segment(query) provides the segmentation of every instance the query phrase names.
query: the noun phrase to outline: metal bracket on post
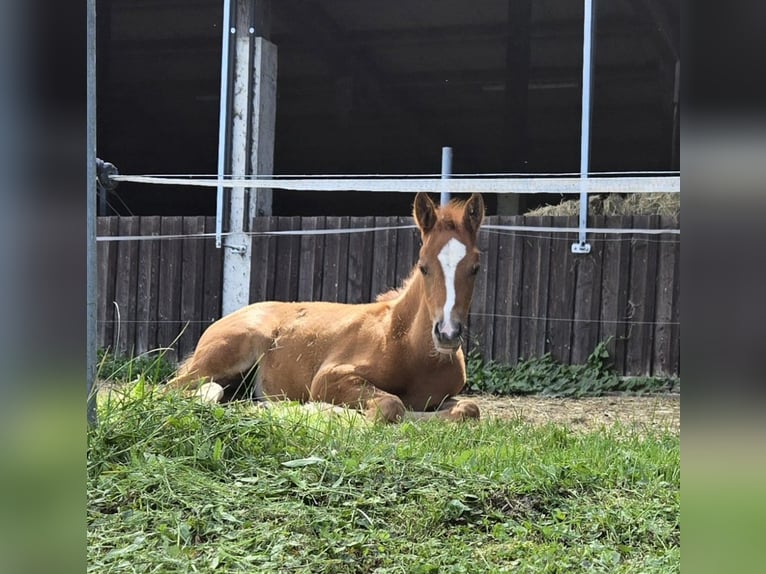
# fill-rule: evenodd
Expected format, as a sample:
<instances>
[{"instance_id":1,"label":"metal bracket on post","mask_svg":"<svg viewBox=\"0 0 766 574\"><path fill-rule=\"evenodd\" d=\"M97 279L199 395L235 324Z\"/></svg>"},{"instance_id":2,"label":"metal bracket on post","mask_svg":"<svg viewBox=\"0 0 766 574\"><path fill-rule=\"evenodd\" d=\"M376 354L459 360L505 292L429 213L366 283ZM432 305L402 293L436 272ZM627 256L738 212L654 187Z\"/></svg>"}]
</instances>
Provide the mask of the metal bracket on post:
<instances>
[{"instance_id":1,"label":"metal bracket on post","mask_svg":"<svg viewBox=\"0 0 766 574\"><path fill-rule=\"evenodd\" d=\"M223 247L228 249L235 253L239 254L239 255L243 256L247 254L247 246L243 244L241 245L234 245L224 244Z\"/></svg>"},{"instance_id":2,"label":"metal bracket on post","mask_svg":"<svg viewBox=\"0 0 766 574\"><path fill-rule=\"evenodd\" d=\"M591 252L591 246L589 243L583 242L582 243L578 242L579 243L573 243L571 247L571 252L577 254L587 254Z\"/></svg>"},{"instance_id":3,"label":"metal bracket on post","mask_svg":"<svg viewBox=\"0 0 766 574\"><path fill-rule=\"evenodd\" d=\"M571 246L571 252L577 254L587 254L591 252L591 245L583 240L584 241L573 243Z\"/></svg>"},{"instance_id":4,"label":"metal bracket on post","mask_svg":"<svg viewBox=\"0 0 766 574\"><path fill-rule=\"evenodd\" d=\"M591 246L586 239L588 208L588 204L587 181L588 179L587 174L581 174L580 185L580 207L578 227L578 242L571 244L571 252L577 254L586 254L591 252Z\"/></svg>"}]
</instances>

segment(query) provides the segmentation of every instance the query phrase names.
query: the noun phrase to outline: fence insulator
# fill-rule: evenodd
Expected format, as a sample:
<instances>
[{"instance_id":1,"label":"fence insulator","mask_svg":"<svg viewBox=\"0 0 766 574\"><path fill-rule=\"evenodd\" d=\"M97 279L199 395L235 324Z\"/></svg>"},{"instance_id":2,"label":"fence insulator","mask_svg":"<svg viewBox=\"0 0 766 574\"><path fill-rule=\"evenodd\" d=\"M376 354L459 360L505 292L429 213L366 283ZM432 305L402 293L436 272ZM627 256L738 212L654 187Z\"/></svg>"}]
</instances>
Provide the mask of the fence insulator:
<instances>
[{"instance_id":1,"label":"fence insulator","mask_svg":"<svg viewBox=\"0 0 766 574\"><path fill-rule=\"evenodd\" d=\"M98 183L103 189L111 191L117 187L118 181L111 178L120 174L116 166L109 162L106 162L96 157L96 163L97 179Z\"/></svg>"}]
</instances>

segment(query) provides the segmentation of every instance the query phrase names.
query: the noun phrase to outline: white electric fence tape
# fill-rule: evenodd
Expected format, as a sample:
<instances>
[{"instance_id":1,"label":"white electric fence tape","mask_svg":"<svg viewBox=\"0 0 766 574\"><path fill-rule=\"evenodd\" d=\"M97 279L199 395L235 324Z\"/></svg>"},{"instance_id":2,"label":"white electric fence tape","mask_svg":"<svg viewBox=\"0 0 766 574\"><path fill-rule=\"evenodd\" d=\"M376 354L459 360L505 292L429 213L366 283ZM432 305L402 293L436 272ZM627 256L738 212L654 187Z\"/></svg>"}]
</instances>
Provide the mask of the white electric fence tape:
<instances>
[{"instance_id":1,"label":"white electric fence tape","mask_svg":"<svg viewBox=\"0 0 766 574\"><path fill-rule=\"evenodd\" d=\"M319 191L400 192L404 193L431 192L503 194L579 194L583 181L577 174L552 174L467 174L453 175L451 179L441 179L439 175L404 175L390 176L375 174L360 176L343 175L244 177L219 178L214 176L174 175L111 175L113 181L175 186L267 188L300 191ZM602 172L585 179L587 193L680 193L680 177L677 172L637 172L645 175L625 176L624 172ZM264 231L248 232L250 236L281 235L303 236L359 233L414 228L413 224L404 226ZM580 228L500 225L483 225L482 230L490 231L564 233L577 233ZM598 228L587 228L587 232L593 234L680 235L680 229ZM215 233L138 236L99 236L96 241L105 242L137 240L141 241L166 239L213 238Z\"/></svg>"},{"instance_id":2,"label":"white electric fence tape","mask_svg":"<svg viewBox=\"0 0 766 574\"><path fill-rule=\"evenodd\" d=\"M422 177L371 179L363 177L335 178L249 178L211 179L138 175L116 175L111 178L119 182L126 182L178 186L277 189L297 191L353 191L410 193L425 192L438 193L445 191L450 193L523 194L579 194L584 182L578 177L546 177L490 178L486 177L441 179ZM588 193L637 193L680 192L680 176L648 176L644 177L590 177L586 180L585 187Z\"/></svg>"}]
</instances>

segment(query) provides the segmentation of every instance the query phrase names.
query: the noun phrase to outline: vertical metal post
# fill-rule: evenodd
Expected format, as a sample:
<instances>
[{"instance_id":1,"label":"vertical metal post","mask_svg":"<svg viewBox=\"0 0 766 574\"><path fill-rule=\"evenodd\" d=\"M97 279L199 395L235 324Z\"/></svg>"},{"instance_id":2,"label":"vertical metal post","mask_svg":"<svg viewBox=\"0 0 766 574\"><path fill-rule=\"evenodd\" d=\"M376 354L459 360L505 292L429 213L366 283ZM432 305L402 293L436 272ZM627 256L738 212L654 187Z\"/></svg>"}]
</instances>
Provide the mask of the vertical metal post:
<instances>
[{"instance_id":1,"label":"vertical metal post","mask_svg":"<svg viewBox=\"0 0 766 574\"><path fill-rule=\"evenodd\" d=\"M679 126L680 85L680 58L675 61L674 79L673 102L673 125L672 132L671 169L678 169L678 148Z\"/></svg>"},{"instance_id":2,"label":"vertical metal post","mask_svg":"<svg viewBox=\"0 0 766 574\"><path fill-rule=\"evenodd\" d=\"M222 45L219 118L219 130L217 176L221 180L225 175L225 167L226 159L228 119L228 104L229 96L228 92L229 76L229 66L231 23L231 0L223 0ZM216 247L221 249L222 241L224 190L223 186L218 186L216 200Z\"/></svg>"},{"instance_id":3,"label":"vertical metal post","mask_svg":"<svg viewBox=\"0 0 766 574\"><path fill-rule=\"evenodd\" d=\"M86 363L87 420L90 425L95 425L97 421L95 384L97 357L96 356L96 311L97 289L96 230L96 31L96 0L87 0L87 115L86 186L86 313L86 345Z\"/></svg>"},{"instance_id":4,"label":"vertical metal post","mask_svg":"<svg viewBox=\"0 0 766 574\"><path fill-rule=\"evenodd\" d=\"M587 182L589 171L590 147L590 130L592 102L591 88L592 84L593 52L593 43L595 36L595 0L584 0L583 52L582 91L581 149L580 166L580 204L578 242L572 244L571 249L572 253L590 253L591 247L586 240L586 234L588 211L588 203Z\"/></svg>"},{"instance_id":5,"label":"vertical metal post","mask_svg":"<svg viewBox=\"0 0 766 574\"><path fill-rule=\"evenodd\" d=\"M452 165L453 151L451 147L446 146L442 148L441 167L441 179L449 179L452 175ZM450 202L450 192L443 190L440 193L440 205L444 206Z\"/></svg>"},{"instance_id":6,"label":"vertical metal post","mask_svg":"<svg viewBox=\"0 0 766 574\"><path fill-rule=\"evenodd\" d=\"M233 57L232 119L230 131L231 153L231 175L240 178L247 176L250 144L250 122L252 110L252 94L253 36L255 31L251 19L255 9L253 0L234 0L235 27ZM229 204L229 227L224 246L222 304L222 314L226 315L247 305L249 297L251 262L251 238L245 231L246 208L245 203L245 188L235 187L231 189Z\"/></svg>"}]
</instances>

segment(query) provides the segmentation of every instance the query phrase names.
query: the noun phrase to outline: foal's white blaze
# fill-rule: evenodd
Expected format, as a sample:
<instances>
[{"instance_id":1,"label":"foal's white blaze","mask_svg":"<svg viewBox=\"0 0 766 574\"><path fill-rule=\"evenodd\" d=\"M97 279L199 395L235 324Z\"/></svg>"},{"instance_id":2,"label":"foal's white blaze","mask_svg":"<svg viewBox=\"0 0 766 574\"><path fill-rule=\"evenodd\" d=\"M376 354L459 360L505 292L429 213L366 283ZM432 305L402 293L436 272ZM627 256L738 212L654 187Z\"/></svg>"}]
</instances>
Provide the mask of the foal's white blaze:
<instances>
[{"instance_id":1,"label":"foal's white blaze","mask_svg":"<svg viewBox=\"0 0 766 574\"><path fill-rule=\"evenodd\" d=\"M455 304L456 293L455 286L455 282L456 270L460 261L466 256L466 246L461 242L454 238L447 242L438 255L438 260L440 261L445 280L446 294L446 298L443 313L443 320L441 332L448 337L452 337L457 330L457 326L453 323L451 314Z\"/></svg>"}]
</instances>

